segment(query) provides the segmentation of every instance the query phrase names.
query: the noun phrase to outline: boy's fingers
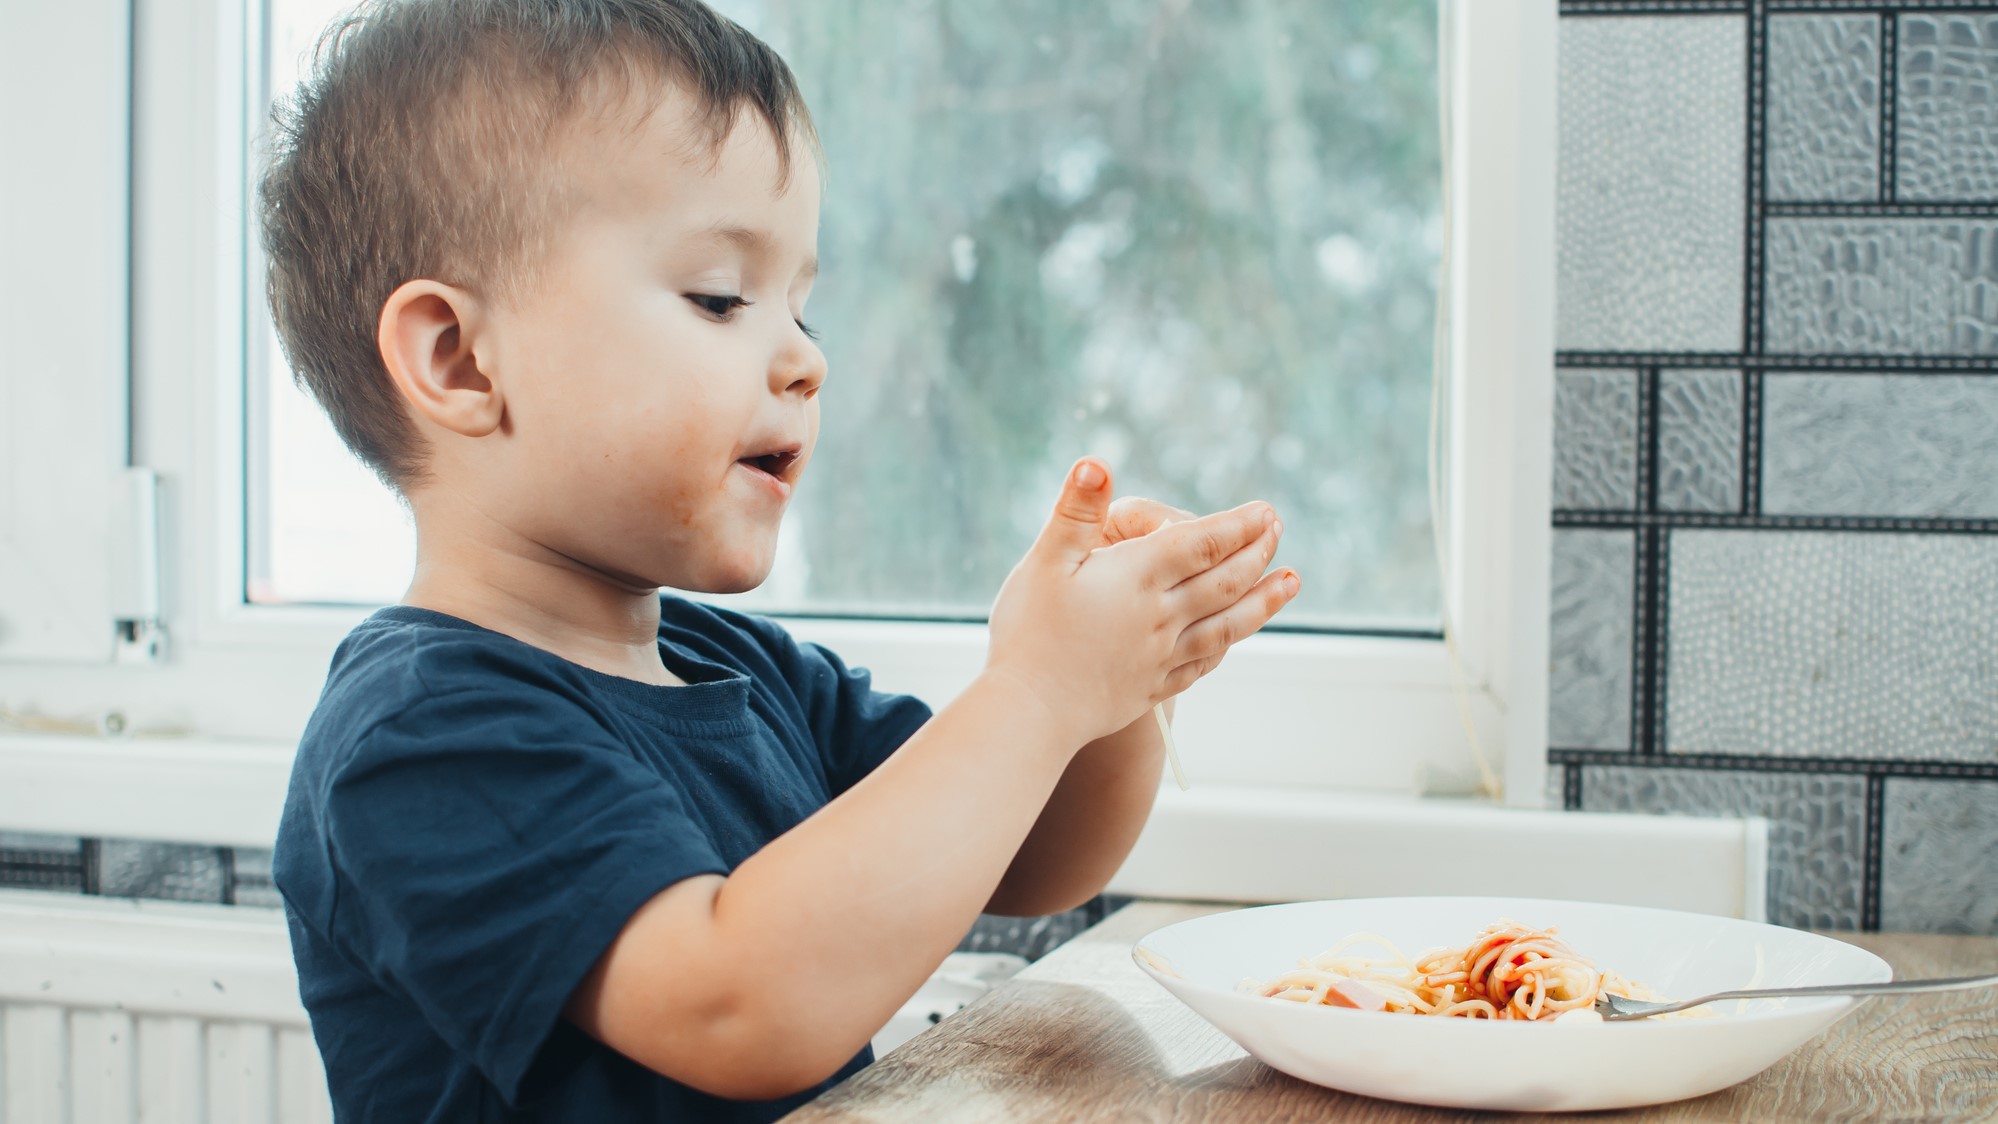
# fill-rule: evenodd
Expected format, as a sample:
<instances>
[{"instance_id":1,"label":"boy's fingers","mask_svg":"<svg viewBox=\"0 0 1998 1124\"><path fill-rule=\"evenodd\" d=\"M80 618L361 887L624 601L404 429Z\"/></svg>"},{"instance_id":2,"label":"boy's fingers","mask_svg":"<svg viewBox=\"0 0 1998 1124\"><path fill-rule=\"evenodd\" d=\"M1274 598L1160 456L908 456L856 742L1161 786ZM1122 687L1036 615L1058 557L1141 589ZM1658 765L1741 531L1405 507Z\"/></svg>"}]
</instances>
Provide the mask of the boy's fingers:
<instances>
[{"instance_id":1,"label":"boy's fingers","mask_svg":"<svg viewBox=\"0 0 1998 1124\"><path fill-rule=\"evenodd\" d=\"M1106 538L1112 543L1143 537L1168 524L1193 520L1198 517L1194 514L1151 499L1127 496L1118 499L1111 504Z\"/></svg>"},{"instance_id":2,"label":"boy's fingers","mask_svg":"<svg viewBox=\"0 0 1998 1124\"><path fill-rule=\"evenodd\" d=\"M1267 529L1255 539L1218 564L1185 580L1169 592L1180 601L1188 620L1197 620L1235 604L1262 578L1277 550L1282 528L1280 521Z\"/></svg>"},{"instance_id":3,"label":"boy's fingers","mask_svg":"<svg viewBox=\"0 0 1998 1124\"><path fill-rule=\"evenodd\" d=\"M1233 604L1190 625L1181 633L1172 657L1176 664L1187 664L1209 659L1217 659L1233 645L1257 631L1294 598L1301 585L1295 571L1286 569L1270 573Z\"/></svg>"},{"instance_id":4,"label":"boy's fingers","mask_svg":"<svg viewBox=\"0 0 1998 1124\"><path fill-rule=\"evenodd\" d=\"M1157 543L1157 559L1152 570L1157 588L1170 588L1212 568L1254 541L1276 522L1275 510L1263 502L1253 502L1231 510L1163 527L1147 538L1147 543Z\"/></svg>"},{"instance_id":5,"label":"boy's fingers","mask_svg":"<svg viewBox=\"0 0 1998 1124\"><path fill-rule=\"evenodd\" d=\"M1092 549L1100 545L1112 495L1110 472L1100 461L1085 457L1077 462L1065 479L1053 512L1032 549L1048 559L1079 565Z\"/></svg>"},{"instance_id":6,"label":"boy's fingers","mask_svg":"<svg viewBox=\"0 0 1998 1124\"><path fill-rule=\"evenodd\" d=\"M1164 683L1163 690L1166 697L1172 697L1184 692L1200 679L1218 667L1222 661L1222 656L1217 655L1202 660L1192 661L1181 665L1168 674Z\"/></svg>"}]
</instances>

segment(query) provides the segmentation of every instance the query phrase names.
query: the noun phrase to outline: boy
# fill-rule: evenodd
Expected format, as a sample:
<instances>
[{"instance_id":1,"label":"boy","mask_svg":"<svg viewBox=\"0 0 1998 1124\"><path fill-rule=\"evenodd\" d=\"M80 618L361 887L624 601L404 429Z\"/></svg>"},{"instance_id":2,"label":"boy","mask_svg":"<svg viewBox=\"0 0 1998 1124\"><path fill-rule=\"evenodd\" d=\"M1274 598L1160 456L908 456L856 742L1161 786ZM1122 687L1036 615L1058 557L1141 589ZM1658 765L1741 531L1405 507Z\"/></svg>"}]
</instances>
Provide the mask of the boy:
<instances>
[{"instance_id":1,"label":"boy","mask_svg":"<svg viewBox=\"0 0 1998 1124\"><path fill-rule=\"evenodd\" d=\"M371 616L339 648L295 765L275 858L302 984L339 1118L360 1121L772 1119L868 1062L867 1042L984 911L1035 914L1073 907L1099 891L1137 837L1157 786L1161 750L1147 710L1193 683L1296 593L1294 573L1264 574L1282 528L1263 503L1195 520L1146 501L1112 503L1107 470L1079 461L1046 528L997 596L984 672L943 711L872 690L867 676L763 620L660 595L661 587L729 593L755 587L769 568L780 516L812 453L826 363L800 318L814 276L819 183L810 125L786 67L767 47L693 0L391 0L340 26L282 125L261 194L272 306L289 358L350 446L408 500L418 531L418 566L403 602Z\"/></svg>"}]
</instances>

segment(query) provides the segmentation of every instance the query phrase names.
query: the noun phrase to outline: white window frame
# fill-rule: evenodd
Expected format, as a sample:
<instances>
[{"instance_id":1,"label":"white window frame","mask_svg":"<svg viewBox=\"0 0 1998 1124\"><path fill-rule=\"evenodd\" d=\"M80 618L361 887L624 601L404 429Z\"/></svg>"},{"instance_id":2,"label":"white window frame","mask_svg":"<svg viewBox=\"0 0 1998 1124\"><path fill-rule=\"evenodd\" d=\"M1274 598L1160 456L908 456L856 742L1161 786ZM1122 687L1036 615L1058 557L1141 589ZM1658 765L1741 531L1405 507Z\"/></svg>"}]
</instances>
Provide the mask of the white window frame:
<instances>
[{"instance_id":1,"label":"white window frame","mask_svg":"<svg viewBox=\"0 0 1998 1124\"><path fill-rule=\"evenodd\" d=\"M1549 502L1552 408L1556 0L1452 0L1453 180L1452 372L1448 412L1456 420L1446 497L1461 679L1437 641L1343 635L1267 634L1249 640L1181 702L1177 737L1193 784L1414 793L1466 792L1474 783L1462 714L1467 712L1514 805L1540 806L1544 789ZM287 753L313 704L333 645L365 612L353 609L245 605L243 420L246 362L259 340L246 331L245 288L255 247L246 227L254 165L240 139L261 126L262 108L249 100L260 32L256 0L134 0L133 291L134 461L158 471L163 482L167 657L146 667L0 664L9 684L0 701L60 716L122 711L134 728L177 727L203 738L254 739ZM877 685L944 703L979 670L985 645L982 625L791 618L791 630L875 671Z\"/></svg>"},{"instance_id":2,"label":"white window frame","mask_svg":"<svg viewBox=\"0 0 1998 1124\"><path fill-rule=\"evenodd\" d=\"M0 664L32 660L101 663L114 655L114 621L126 613L122 571L111 563L129 550L131 525L117 500L128 459L129 72L130 28L126 0L78 0L74 3L0 6L0 189L0 591Z\"/></svg>"}]
</instances>

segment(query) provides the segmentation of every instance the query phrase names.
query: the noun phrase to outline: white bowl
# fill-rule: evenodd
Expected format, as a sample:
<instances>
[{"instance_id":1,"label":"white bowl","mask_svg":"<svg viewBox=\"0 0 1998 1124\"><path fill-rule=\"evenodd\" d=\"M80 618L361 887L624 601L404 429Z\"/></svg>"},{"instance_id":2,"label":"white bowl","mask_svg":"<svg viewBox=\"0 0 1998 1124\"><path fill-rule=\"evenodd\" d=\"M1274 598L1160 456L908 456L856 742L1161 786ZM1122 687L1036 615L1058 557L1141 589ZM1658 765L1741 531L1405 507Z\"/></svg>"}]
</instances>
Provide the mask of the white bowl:
<instances>
[{"instance_id":1,"label":"white bowl","mask_svg":"<svg viewBox=\"0 0 1998 1124\"><path fill-rule=\"evenodd\" d=\"M1337 900L1251 908L1188 920L1155 931L1138 942L1133 957L1144 971L1260 1061L1295 1077L1351 1093L1428 1105L1515 1111L1581 1111L1648 1105L1706 1094L1753 1077L1851 1011L1850 997L1715 1003L1715 1017L1613 1024L1501 1022L1360 1011L1267 998L1236 990L1243 978L1269 980L1353 933L1379 933L1411 956L1435 946L1465 946L1481 928L1501 919L1553 929L1581 956L1670 998L1683 998L1746 986L1796 986L1889 980L1893 972L1881 958L1849 944L1802 931L1719 917L1647 908L1539 899L1430 897Z\"/></svg>"}]
</instances>

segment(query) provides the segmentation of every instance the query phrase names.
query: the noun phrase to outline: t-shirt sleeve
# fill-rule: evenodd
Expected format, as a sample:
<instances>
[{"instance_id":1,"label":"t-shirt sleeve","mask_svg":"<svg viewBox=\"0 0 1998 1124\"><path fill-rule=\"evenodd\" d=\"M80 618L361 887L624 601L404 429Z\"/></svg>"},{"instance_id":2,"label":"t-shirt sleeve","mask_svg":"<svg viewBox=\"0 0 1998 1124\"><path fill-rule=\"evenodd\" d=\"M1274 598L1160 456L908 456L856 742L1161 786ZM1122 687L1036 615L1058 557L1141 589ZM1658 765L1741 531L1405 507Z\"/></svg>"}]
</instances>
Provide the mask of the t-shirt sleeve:
<instances>
[{"instance_id":1,"label":"t-shirt sleeve","mask_svg":"<svg viewBox=\"0 0 1998 1124\"><path fill-rule=\"evenodd\" d=\"M412 1000L441 1038L480 1069L509 1103L518 1104L535 1061L557 1027L570 995L638 907L666 887L690 876L727 871L675 788L631 756L579 701L517 684L434 693L362 737L358 752L330 777L324 814L330 852L341 881L333 931L369 972Z\"/></svg>"},{"instance_id":2,"label":"t-shirt sleeve","mask_svg":"<svg viewBox=\"0 0 1998 1124\"><path fill-rule=\"evenodd\" d=\"M871 674L866 668L849 668L835 653L815 643L795 644L796 656L808 687L804 694L813 736L825 760L831 795L837 797L879 766L932 716L931 708L913 696L873 690Z\"/></svg>"}]
</instances>

